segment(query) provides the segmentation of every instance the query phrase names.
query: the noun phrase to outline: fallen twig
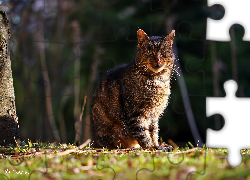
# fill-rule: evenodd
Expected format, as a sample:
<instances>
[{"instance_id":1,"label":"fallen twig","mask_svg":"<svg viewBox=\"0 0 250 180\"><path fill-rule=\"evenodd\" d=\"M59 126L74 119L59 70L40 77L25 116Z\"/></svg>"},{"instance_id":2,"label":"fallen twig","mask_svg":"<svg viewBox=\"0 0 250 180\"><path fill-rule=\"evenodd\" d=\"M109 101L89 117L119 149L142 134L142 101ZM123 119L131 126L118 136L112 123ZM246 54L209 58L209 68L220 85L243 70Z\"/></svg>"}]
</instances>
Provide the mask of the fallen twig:
<instances>
[{"instance_id":1,"label":"fallen twig","mask_svg":"<svg viewBox=\"0 0 250 180\"><path fill-rule=\"evenodd\" d=\"M76 151L77 150L82 149L90 143L92 141L89 139L77 148L70 149L62 152L60 152L57 154L56 155L52 154L49 155L45 158L49 159L53 158L57 156L63 156L71 153Z\"/></svg>"}]
</instances>

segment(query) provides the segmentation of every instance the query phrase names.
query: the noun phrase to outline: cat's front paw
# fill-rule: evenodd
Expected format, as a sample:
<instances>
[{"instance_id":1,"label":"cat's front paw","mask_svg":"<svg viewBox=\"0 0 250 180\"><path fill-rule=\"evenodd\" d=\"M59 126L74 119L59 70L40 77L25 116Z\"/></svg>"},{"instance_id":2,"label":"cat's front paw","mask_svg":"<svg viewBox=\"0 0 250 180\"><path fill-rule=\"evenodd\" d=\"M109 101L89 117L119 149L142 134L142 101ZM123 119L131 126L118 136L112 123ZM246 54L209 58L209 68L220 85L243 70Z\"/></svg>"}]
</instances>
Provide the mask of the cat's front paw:
<instances>
[{"instance_id":1,"label":"cat's front paw","mask_svg":"<svg viewBox=\"0 0 250 180\"><path fill-rule=\"evenodd\" d=\"M173 148L173 147L169 145L170 146L154 146L153 148L157 150L160 150L169 152L174 149Z\"/></svg>"}]
</instances>

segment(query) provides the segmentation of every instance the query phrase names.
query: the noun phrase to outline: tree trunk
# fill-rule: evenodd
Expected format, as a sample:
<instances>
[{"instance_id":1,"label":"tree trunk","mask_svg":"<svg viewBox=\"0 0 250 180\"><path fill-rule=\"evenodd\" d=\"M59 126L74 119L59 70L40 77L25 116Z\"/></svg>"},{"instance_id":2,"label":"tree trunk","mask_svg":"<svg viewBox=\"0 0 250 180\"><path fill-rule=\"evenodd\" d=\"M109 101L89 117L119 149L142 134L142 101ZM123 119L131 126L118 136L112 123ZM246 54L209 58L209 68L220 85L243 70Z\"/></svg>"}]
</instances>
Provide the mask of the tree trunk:
<instances>
[{"instance_id":1,"label":"tree trunk","mask_svg":"<svg viewBox=\"0 0 250 180\"><path fill-rule=\"evenodd\" d=\"M18 118L16 114L15 100L13 82L11 67L10 55L9 50L10 32L10 28L9 21L7 17L5 10L4 12L2 6L0 3L0 145L16 144L17 141L18 143L20 138L19 135L19 131Z\"/></svg>"}]
</instances>

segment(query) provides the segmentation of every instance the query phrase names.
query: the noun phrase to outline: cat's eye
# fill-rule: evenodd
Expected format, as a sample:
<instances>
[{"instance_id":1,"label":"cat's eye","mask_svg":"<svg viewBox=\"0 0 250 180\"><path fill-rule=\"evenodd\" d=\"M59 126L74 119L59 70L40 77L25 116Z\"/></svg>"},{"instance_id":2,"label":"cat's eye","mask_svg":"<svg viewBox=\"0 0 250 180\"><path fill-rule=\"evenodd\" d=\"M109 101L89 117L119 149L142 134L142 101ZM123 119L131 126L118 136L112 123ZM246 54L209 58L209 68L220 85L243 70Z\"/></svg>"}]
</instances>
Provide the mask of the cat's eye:
<instances>
[{"instance_id":1,"label":"cat's eye","mask_svg":"<svg viewBox=\"0 0 250 180\"><path fill-rule=\"evenodd\" d=\"M147 55L152 56L153 54L153 52L148 50L147 53Z\"/></svg>"}]
</instances>

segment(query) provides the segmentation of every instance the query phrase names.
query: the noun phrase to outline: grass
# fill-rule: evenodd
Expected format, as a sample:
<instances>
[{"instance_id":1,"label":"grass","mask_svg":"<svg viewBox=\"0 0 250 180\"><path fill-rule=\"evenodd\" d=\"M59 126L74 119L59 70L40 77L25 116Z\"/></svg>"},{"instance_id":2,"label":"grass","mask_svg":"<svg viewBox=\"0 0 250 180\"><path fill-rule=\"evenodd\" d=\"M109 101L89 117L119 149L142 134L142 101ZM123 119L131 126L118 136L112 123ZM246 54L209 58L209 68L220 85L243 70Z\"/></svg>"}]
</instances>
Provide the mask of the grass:
<instances>
[{"instance_id":1,"label":"grass","mask_svg":"<svg viewBox=\"0 0 250 180\"><path fill-rule=\"evenodd\" d=\"M238 167L231 167L227 162L227 149L212 149L204 147L188 153L181 153L179 149L169 153L160 151L156 151L132 149L118 149L114 150L100 149L92 149L88 143L79 148L70 144L48 143L31 143L29 140L28 143L21 142L19 146L0 147L0 179L16 179L20 180L37 179L106 179L143 179L187 179L202 179L250 179L250 150L242 150L243 163ZM187 147L180 150L185 151L190 148Z\"/></svg>"}]
</instances>

